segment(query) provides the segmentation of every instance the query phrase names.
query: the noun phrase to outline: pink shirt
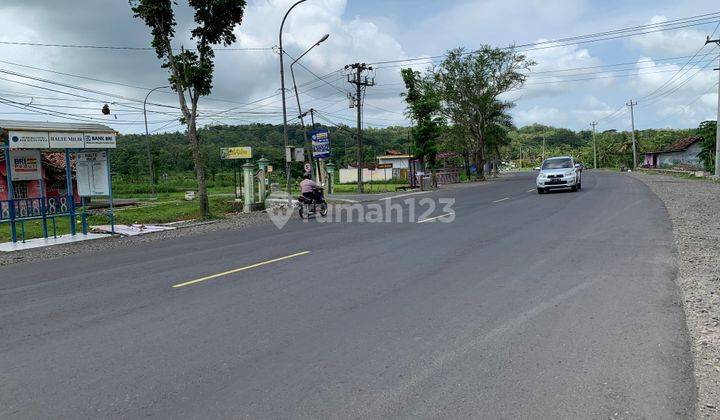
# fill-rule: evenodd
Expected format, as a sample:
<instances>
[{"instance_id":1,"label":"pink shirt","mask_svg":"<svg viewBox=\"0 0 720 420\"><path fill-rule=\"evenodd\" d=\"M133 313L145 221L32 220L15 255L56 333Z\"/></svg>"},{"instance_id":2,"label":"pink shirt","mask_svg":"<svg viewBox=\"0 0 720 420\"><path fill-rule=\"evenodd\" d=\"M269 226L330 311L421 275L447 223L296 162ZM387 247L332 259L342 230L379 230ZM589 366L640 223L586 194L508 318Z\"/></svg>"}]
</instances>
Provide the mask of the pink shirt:
<instances>
[{"instance_id":1,"label":"pink shirt","mask_svg":"<svg viewBox=\"0 0 720 420\"><path fill-rule=\"evenodd\" d=\"M300 184L301 193L307 193L312 192L313 188L315 187L319 187L319 184L318 184L313 181L309 179L304 179Z\"/></svg>"}]
</instances>

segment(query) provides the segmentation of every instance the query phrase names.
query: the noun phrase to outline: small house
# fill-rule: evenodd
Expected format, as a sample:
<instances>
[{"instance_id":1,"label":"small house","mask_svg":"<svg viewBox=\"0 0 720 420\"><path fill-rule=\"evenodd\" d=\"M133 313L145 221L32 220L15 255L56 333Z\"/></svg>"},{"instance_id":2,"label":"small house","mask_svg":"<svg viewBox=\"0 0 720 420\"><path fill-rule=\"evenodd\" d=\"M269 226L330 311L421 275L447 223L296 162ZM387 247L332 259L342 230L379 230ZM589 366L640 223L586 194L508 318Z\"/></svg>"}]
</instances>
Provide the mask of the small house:
<instances>
[{"instance_id":1,"label":"small house","mask_svg":"<svg viewBox=\"0 0 720 420\"><path fill-rule=\"evenodd\" d=\"M677 141L661 151L645 153L644 168L675 168L682 169L703 170L703 165L698 156L701 151L701 144L704 137L697 136L693 136Z\"/></svg>"}]
</instances>

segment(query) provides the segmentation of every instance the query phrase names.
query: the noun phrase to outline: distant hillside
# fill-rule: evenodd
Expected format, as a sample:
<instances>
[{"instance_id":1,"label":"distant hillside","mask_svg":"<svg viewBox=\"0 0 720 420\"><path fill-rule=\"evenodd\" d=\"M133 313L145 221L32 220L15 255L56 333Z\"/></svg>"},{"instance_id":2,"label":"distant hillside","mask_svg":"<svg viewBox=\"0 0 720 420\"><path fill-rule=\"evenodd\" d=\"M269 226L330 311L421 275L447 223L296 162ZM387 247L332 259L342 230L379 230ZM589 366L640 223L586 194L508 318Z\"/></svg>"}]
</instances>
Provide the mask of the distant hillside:
<instances>
[{"instance_id":1,"label":"distant hillside","mask_svg":"<svg viewBox=\"0 0 720 420\"><path fill-rule=\"evenodd\" d=\"M206 167L209 176L224 170L230 171L230 166L219 159L221 147L252 146L256 159L265 156L277 168L283 168L283 129L282 125L260 124L235 126L210 126L200 130ZM577 132L563 128L535 124L514 130L509 133L510 144L501 151L504 159L519 159L521 146L524 160L538 162L542 154L542 138L545 137L546 155L573 154L586 163L592 163L592 132L587 130ZM164 173L172 174L194 171L189 148L182 132L150 135L150 139L157 177ZM129 181L147 179L147 162L145 137L140 135L125 135L118 138L118 149L112 154L114 172ZM365 161L372 162L376 156L390 149L405 151L410 150L408 127L390 127L382 129L364 129ZM632 158L630 133L611 130L597 133L598 153L601 166L615 166L621 163L629 164ZM357 152L354 129L348 126L332 127L321 126L330 130L332 159L336 164L343 166L355 162ZM660 150L678 139L697 133L698 129L668 130L649 129L637 131L639 155L647 151ZM301 145L303 140L302 132L299 126L292 124L289 128L290 144ZM441 151L451 150L452 142L438 145Z\"/></svg>"},{"instance_id":2,"label":"distant hillside","mask_svg":"<svg viewBox=\"0 0 720 420\"><path fill-rule=\"evenodd\" d=\"M211 126L199 130L203 145L203 153L209 177L224 168L229 171L229 165L220 161L220 149L224 147L243 146L252 146L254 158L267 157L275 167L280 168L284 165L283 125L257 124L235 126ZM182 132L175 133L150 135L150 139L156 174L185 172L193 171L190 149ZM113 170L127 180L147 178L147 162L145 137L141 135L125 135L118 138L118 148L113 154ZM384 153L386 149L408 150L408 129L403 127L391 127L383 129L367 129L363 131L365 161L372 161L377 154ZM342 165L356 161L357 150L354 130L348 127L329 127L317 125L330 130L332 160L337 164ZM303 141L301 126L291 125L289 129L290 144L301 145Z\"/></svg>"}]
</instances>

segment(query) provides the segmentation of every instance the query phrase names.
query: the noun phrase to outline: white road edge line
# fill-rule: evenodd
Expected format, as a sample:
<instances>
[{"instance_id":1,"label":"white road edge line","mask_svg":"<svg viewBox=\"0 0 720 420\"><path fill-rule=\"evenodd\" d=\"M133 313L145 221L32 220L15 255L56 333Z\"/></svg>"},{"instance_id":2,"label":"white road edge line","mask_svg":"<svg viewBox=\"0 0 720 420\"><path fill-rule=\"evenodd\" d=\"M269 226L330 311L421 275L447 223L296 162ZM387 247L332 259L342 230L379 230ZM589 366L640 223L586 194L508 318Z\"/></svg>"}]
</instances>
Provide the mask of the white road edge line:
<instances>
[{"instance_id":1,"label":"white road edge line","mask_svg":"<svg viewBox=\"0 0 720 420\"><path fill-rule=\"evenodd\" d=\"M416 223L423 223L431 221L444 217L452 215L454 215L455 214L451 212L442 215L426 219L416 221L418 222Z\"/></svg>"},{"instance_id":2,"label":"white road edge line","mask_svg":"<svg viewBox=\"0 0 720 420\"><path fill-rule=\"evenodd\" d=\"M389 197L380 198L378 201L390 200L414 195L422 194L426 194L430 192L431 191L423 191L419 192L416 192L403 194Z\"/></svg>"},{"instance_id":3,"label":"white road edge line","mask_svg":"<svg viewBox=\"0 0 720 420\"><path fill-rule=\"evenodd\" d=\"M537 189L534 188L527 191L529 194L529 192L533 192Z\"/></svg>"},{"instance_id":4,"label":"white road edge line","mask_svg":"<svg viewBox=\"0 0 720 420\"><path fill-rule=\"evenodd\" d=\"M506 197L498 200L493 201L493 203L497 203L502 202L508 200L510 200L510 197Z\"/></svg>"}]
</instances>

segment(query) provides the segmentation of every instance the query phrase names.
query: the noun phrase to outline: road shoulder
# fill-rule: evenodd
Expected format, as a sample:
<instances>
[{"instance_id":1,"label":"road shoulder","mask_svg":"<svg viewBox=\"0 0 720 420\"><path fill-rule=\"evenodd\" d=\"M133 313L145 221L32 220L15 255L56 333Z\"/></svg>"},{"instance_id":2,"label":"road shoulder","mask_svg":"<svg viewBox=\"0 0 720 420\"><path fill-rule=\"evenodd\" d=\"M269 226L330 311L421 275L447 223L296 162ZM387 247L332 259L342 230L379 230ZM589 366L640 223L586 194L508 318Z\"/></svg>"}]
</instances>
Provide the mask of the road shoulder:
<instances>
[{"instance_id":1,"label":"road shoulder","mask_svg":"<svg viewBox=\"0 0 720 420\"><path fill-rule=\"evenodd\" d=\"M678 272L676 280L680 290L688 328L691 337L694 360L694 370L698 393L697 410L697 418L720 418L720 263L720 220L718 216L720 212L720 184L692 180L669 176L635 173L630 175L644 182L665 204L673 225L673 232L678 254Z\"/></svg>"},{"instance_id":2,"label":"road shoulder","mask_svg":"<svg viewBox=\"0 0 720 420\"><path fill-rule=\"evenodd\" d=\"M271 223L265 211L248 214L242 214L234 215L208 223L202 223L192 224L168 231L150 233L138 236L123 237L119 236L91 240L11 252L0 252L0 267L12 264L23 263L31 263L81 254L88 254L109 249L133 247L144 243L161 241L193 235L198 235L226 230L238 230Z\"/></svg>"}]
</instances>

